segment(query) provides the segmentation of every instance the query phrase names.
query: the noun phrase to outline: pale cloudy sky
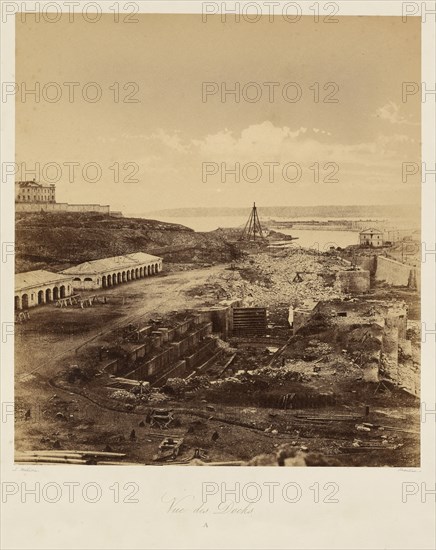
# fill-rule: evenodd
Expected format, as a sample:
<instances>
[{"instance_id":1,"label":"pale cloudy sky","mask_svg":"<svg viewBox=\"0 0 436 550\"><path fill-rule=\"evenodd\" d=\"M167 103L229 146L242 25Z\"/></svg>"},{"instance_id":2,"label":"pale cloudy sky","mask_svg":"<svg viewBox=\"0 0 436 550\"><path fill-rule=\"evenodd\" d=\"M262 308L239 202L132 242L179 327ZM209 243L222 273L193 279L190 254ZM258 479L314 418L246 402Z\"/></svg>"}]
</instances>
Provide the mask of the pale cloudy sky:
<instances>
[{"instance_id":1,"label":"pale cloudy sky","mask_svg":"<svg viewBox=\"0 0 436 550\"><path fill-rule=\"evenodd\" d=\"M278 17L274 22L221 22L218 16L203 23L199 15L141 15L139 24L114 23L111 15L94 24L81 21L37 24L31 16L17 23L16 43L17 51L16 80L21 90L56 81L63 93L57 103L16 96L16 159L30 168L35 164L80 162L73 184L68 181L68 169L65 165L57 189L57 201L106 203L129 214L165 208L200 206L249 206L254 200L260 205L290 205L419 203L419 175L402 184L402 162L420 162L420 94L402 101L402 82L420 82L420 20L388 17L342 17L337 24L315 23L310 16L292 24ZM222 102L219 92L202 100L203 82L223 83L229 88L255 81L262 93L259 102L247 102L241 92L239 103L231 96ZM102 180L94 184L83 180L80 169L90 161L101 165ZM102 100L92 104L81 97L82 87L89 82L97 82L102 91ZM127 181L114 182L114 170L109 169L114 163L138 165L137 183L128 181L131 165L119 175ZM114 102L113 82L120 83L121 98L134 90L133 85L123 90L124 83L135 82L137 103ZM298 82L302 97L293 104L282 97L283 87L290 82ZM299 181L291 183L282 177L283 167L290 162L298 163L302 171ZM221 163L230 170L239 162L242 177L238 183L231 174L221 182ZM66 82L78 82L73 103L69 102ZM219 171L205 178L201 176L206 162ZM242 170L250 162L258 163L260 180L256 183L254 169ZM333 169L333 162L340 168L333 182L323 181ZM273 101L269 101L269 89L264 82L275 82ZM319 83L320 101L314 101L314 83ZM320 163L319 181L315 181L314 163ZM285 172L289 180L297 176L295 169ZM330 93L336 104L322 101ZM253 86L246 92L253 98L256 91ZM270 163L276 163L272 183ZM45 89L54 98L55 87ZM290 87L287 98L292 97L295 89Z\"/></svg>"}]
</instances>

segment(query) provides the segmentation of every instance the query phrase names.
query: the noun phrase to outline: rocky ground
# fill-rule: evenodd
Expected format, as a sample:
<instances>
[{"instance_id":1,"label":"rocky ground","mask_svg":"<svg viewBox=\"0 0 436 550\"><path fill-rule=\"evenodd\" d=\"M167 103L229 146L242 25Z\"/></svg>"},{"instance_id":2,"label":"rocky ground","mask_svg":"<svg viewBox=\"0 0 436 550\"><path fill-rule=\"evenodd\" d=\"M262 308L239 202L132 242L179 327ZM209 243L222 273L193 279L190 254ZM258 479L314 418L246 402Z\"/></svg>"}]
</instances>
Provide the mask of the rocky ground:
<instances>
[{"instance_id":1,"label":"rocky ground","mask_svg":"<svg viewBox=\"0 0 436 550\"><path fill-rule=\"evenodd\" d=\"M335 272L348 266L339 256L333 253L320 253L296 248L277 252L261 252L234 262L230 268L218 276L214 274L207 280L206 285L198 286L192 290L193 295L203 296L214 292L222 298L229 298L237 296L243 298L246 305L264 307L274 306L281 303L300 305L309 299L315 301L342 298L344 294L340 285L335 279Z\"/></svg>"}]
</instances>

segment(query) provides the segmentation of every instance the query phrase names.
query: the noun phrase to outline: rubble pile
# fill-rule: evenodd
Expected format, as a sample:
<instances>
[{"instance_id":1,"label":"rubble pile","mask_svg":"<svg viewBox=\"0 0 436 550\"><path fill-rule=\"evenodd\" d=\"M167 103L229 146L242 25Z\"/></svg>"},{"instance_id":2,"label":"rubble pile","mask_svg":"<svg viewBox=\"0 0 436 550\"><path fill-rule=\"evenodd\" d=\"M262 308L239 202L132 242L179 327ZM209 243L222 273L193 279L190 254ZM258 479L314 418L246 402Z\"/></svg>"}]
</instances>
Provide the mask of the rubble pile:
<instances>
[{"instance_id":1,"label":"rubble pile","mask_svg":"<svg viewBox=\"0 0 436 550\"><path fill-rule=\"evenodd\" d=\"M271 366L262 367L254 371L248 373L252 377L253 381L262 380L269 382L280 382L290 380L305 381L311 379L305 377L302 373L297 371L295 364L287 364L282 367L269 367Z\"/></svg>"},{"instance_id":2,"label":"rubble pile","mask_svg":"<svg viewBox=\"0 0 436 550\"><path fill-rule=\"evenodd\" d=\"M276 452L269 454L262 454L254 457L248 462L248 466L275 466L296 467L319 466L340 466L341 462L335 457L327 457L320 453L308 452L308 448L304 446L299 447L288 444L282 444L277 448Z\"/></svg>"},{"instance_id":3,"label":"rubble pile","mask_svg":"<svg viewBox=\"0 0 436 550\"><path fill-rule=\"evenodd\" d=\"M110 396L110 398L124 402L132 402L132 403L136 401L136 396L132 393L129 391L121 389L120 389L113 391Z\"/></svg>"},{"instance_id":4,"label":"rubble pile","mask_svg":"<svg viewBox=\"0 0 436 550\"><path fill-rule=\"evenodd\" d=\"M227 298L234 296L243 297L245 305L268 307L284 301L288 303L301 303L310 295L314 301L342 298L344 294L339 283L333 280L337 270L344 268L341 259L330 255L316 254L309 251L291 250L279 257L265 253L261 253L238 262L233 269L226 272L219 277L211 276L208 282L208 289L213 288ZM258 278L254 277L252 273L258 273ZM246 273L250 274L249 278L244 277Z\"/></svg>"},{"instance_id":5,"label":"rubble pile","mask_svg":"<svg viewBox=\"0 0 436 550\"><path fill-rule=\"evenodd\" d=\"M148 398L148 403L151 404L156 404L164 402L168 400L168 396L157 390L152 390Z\"/></svg>"},{"instance_id":6,"label":"rubble pile","mask_svg":"<svg viewBox=\"0 0 436 550\"><path fill-rule=\"evenodd\" d=\"M195 392L202 388L209 386L209 379L205 376L200 375L194 376L196 375L186 378L180 378L176 377L168 379L162 389L163 392L169 395L174 396L182 397L191 392Z\"/></svg>"}]
</instances>

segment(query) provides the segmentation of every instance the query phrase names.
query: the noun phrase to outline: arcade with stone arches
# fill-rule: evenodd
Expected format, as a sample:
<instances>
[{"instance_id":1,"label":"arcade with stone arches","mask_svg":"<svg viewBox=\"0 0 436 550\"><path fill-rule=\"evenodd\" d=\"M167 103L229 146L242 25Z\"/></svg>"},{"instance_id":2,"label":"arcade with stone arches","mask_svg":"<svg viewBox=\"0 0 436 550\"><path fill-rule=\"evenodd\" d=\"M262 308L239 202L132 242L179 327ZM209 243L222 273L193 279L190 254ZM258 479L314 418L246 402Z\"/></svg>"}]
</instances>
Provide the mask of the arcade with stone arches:
<instances>
[{"instance_id":1,"label":"arcade with stone arches","mask_svg":"<svg viewBox=\"0 0 436 550\"><path fill-rule=\"evenodd\" d=\"M162 271L162 258L144 253L136 253L128 255L87 262L68 269L63 272L73 277L73 286L74 290L89 290L106 289L118 285L156 275Z\"/></svg>"},{"instance_id":2,"label":"arcade with stone arches","mask_svg":"<svg viewBox=\"0 0 436 550\"><path fill-rule=\"evenodd\" d=\"M16 274L16 285L14 299L14 306L16 311L27 310L28 308L49 303L55 302L61 298L65 298L71 296L73 289L72 278L62 275L41 270L37 271Z\"/></svg>"},{"instance_id":3,"label":"arcade with stone arches","mask_svg":"<svg viewBox=\"0 0 436 550\"><path fill-rule=\"evenodd\" d=\"M140 279L154 275L160 272L161 266L158 261L156 263L138 268L130 269L111 273L102 275L101 280L101 288L106 288L131 281L138 279Z\"/></svg>"}]
</instances>

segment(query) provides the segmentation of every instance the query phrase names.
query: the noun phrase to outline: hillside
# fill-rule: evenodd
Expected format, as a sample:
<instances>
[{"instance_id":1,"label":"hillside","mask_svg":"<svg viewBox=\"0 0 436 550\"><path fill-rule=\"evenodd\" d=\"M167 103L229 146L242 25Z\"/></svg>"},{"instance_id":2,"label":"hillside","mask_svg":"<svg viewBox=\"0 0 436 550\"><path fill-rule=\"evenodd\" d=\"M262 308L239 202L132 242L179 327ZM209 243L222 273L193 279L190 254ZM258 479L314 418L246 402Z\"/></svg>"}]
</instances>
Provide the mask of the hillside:
<instances>
[{"instance_id":1,"label":"hillside","mask_svg":"<svg viewBox=\"0 0 436 550\"><path fill-rule=\"evenodd\" d=\"M232 246L217 233L198 233L184 226L147 219L133 218L117 218L91 213L41 213L31 214L16 214L16 272L20 272L38 269L60 270L85 261L140 251L162 256L166 262L192 262L229 261L234 253Z\"/></svg>"}]
</instances>

